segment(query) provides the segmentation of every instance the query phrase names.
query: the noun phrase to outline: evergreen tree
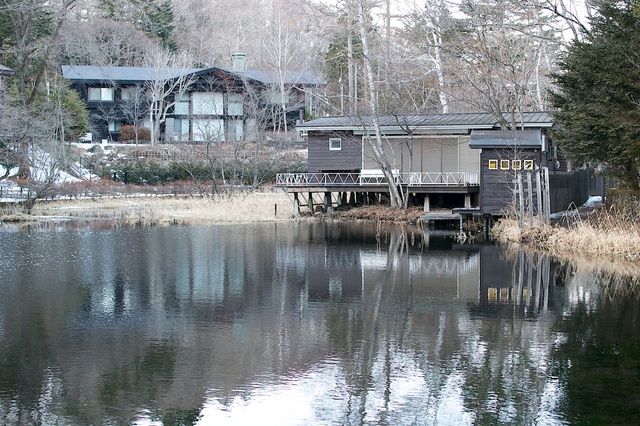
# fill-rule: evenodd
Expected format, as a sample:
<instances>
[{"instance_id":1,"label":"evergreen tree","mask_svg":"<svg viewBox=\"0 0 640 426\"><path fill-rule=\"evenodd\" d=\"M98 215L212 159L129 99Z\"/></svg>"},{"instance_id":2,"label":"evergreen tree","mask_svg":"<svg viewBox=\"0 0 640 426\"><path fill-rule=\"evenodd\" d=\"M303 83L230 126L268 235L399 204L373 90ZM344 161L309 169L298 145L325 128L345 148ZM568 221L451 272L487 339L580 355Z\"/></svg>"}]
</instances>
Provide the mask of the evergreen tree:
<instances>
[{"instance_id":1,"label":"evergreen tree","mask_svg":"<svg viewBox=\"0 0 640 426\"><path fill-rule=\"evenodd\" d=\"M173 37L174 27L175 29L173 8L170 0L101 0L99 6L103 13L104 17L119 22L127 22L135 26L138 30L142 31L149 36L160 42L161 46L173 52L177 50L178 46Z\"/></svg>"},{"instance_id":2,"label":"evergreen tree","mask_svg":"<svg viewBox=\"0 0 640 426\"><path fill-rule=\"evenodd\" d=\"M640 184L640 16L635 0L605 0L598 5L598 12L591 22L591 29L579 40L574 41L560 61L561 72L554 76L559 90L552 94L554 106L560 110L553 114L559 127L555 134L555 138L563 153L571 160L577 163L592 162L603 162L611 174L620 178L628 187L638 189Z\"/></svg>"}]
</instances>

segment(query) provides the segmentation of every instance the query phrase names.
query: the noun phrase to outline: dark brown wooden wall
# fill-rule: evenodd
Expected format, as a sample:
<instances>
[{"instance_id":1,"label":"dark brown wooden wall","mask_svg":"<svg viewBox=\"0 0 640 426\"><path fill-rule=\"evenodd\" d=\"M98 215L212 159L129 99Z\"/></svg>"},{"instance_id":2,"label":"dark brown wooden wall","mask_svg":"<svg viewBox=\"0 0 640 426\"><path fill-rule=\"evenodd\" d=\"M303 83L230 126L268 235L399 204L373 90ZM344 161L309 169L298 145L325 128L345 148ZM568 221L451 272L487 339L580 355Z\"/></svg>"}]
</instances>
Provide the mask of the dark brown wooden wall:
<instances>
[{"instance_id":1,"label":"dark brown wooden wall","mask_svg":"<svg viewBox=\"0 0 640 426\"><path fill-rule=\"evenodd\" d=\"M516 157L521 160L533 159L537 167L544 166L549 167L550 205L551 213L565 210L571 205L580 206L587 200L592 190L590 183L592 170L579 170L572 172L554 171L553 161L548 161L545 155L541 155L539 151L532 150L528 151L523 150L515 154L510 150L483 149L481 156L481 173L480 208L482 213L497 216L503 215L505 209L513 204L513 189L515 185L512 180L516 179L516 171L489 170L489 159L512 159ZM534 192L533 200L534 205L532 210L536 211L537 199ZM526 180L523 179L523 183L526 191ZM535 177L532 177L535 191ZM523 176L527 172L523 170Z\"/></svg>"},{"instance_id":2,"label":"dark brown wooden wall","mask_svg":"<svg viewBox=\"0 0 640 426\"><path fill-rule=\"evenodd\" d=\"M312 173L323 172L337 172L356 171L361 169L362 155L362 138L359 136L355 136L350 132L310 132L308 136L308 172ZM342 138L342 150L329 150L329 138L339 137Z\"/></svg>"},{"instance_id":3,"label":"dark brown wooden wall","mask_svg":"<svg viewBox=\"0 0 640 426\"><path fill-rule=\"evenodd\" d=\"M482 150L481 159L481 168L480 209L483 214L489 214L495 216L499 216L503 214L505 209L512 205L513 201L513 189L516 185L512 182L516 179L516 171L512 170L501 170L498 163L498 170L489 170L489 160L496 159L499 163L501 159L509 160L518 159L522 161L532 159L536 167L545 166L546 162L545 158L541 155L539 150L521 150L515 151L511 149L485 149Z\"/></svg>"}]
</instances>

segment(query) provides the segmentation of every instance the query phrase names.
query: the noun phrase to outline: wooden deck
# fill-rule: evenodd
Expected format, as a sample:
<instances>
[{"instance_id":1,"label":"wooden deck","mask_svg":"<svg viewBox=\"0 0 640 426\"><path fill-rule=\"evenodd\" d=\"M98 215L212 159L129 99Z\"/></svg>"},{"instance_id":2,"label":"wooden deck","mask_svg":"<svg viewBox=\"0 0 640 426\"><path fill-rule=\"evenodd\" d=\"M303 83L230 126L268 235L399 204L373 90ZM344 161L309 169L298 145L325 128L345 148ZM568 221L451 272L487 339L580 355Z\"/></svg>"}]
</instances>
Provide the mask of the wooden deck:
<instances>
[{"instance_id":1,"label":"wooden deck","mask_svg":"<svg viewBox=\"0 0 640 426\"><path fill-rule=\"evenodd\" d=\"M290 188L328 187L335 188L354 187L359 188L386 187L388 182L385 176L380 172L367 171L366 173L281 173L276 175L276 186ZM454 172L417 172L401 173L394 171L393 176L395 184L413 189L424 188L462 188L479 186L479 177L477 173Z\"/></svg>"},{"instance_id":2,"label":"wooden deck","mask_svg":"<svg viewBox=\"0 0 640 426\"><path fill-rule=\"evenodd\" d=\"M367 204L380 202L389 191L388 179L378 170L368 170L361 173L285 173L276 175L276 186L282 188L291 195L295 213L299 215L301 207L307 207L309 212L313 213L320 210L325 211L345 205ZM465 196L465 205L470 205L471 194L479 194L478 174L458 172L430 173L419 172L401 173L394 170L393 175L394 183L403 193L424 194L425 202L425 210L429 211L429 196L439 194L460 194Z\"/></svg>"}]
</instances>

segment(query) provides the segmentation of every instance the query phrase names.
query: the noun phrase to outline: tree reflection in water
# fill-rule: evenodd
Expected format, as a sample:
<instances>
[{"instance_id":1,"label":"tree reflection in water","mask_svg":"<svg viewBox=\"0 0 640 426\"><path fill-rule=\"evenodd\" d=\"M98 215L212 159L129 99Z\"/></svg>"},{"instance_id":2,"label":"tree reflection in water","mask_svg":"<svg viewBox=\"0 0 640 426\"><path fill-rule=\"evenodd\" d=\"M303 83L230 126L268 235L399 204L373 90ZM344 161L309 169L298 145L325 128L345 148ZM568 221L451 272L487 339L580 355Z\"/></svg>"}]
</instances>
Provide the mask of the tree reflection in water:
<instances>
[{"instance_id":1,"label":"tree reflection in water","mask_svg":"<svg viewBox=\"0 0 640 426\"><path fill-rule=\"evenodd\" d=\"M523 424L628 423L638 414L638 301L635 283L617 275L517 249L511 251L489 243L457 244L454 233L374 224L305 223L301 222L196 228L189 227L29 233L0 233L0 263L3 273L0 304L0 418L4 423L137 424Z\"/></svg>"}]
</instances>

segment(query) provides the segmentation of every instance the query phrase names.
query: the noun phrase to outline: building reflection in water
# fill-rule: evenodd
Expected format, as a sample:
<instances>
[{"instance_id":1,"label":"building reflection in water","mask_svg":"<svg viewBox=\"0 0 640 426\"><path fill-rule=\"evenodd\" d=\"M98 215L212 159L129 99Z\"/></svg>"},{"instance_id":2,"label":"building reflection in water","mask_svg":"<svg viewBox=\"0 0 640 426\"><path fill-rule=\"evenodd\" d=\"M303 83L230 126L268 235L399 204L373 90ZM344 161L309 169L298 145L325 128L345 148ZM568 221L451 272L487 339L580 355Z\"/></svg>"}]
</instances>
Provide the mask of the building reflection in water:
<instances>
[{"instance_id":1,"label":"building reflection in water","mask_svg":"<svg viewBox=\"0 0 640 426\"><path fill-rule=\"evenodd\" d=\"M77 413L76 423L127 423L132 418L169 419L184 416L193 419L258 419L266 414L283 423L411 424L411 418L441 424L492 423L532 424L545 416L555 418L561 405L564 385L548 373L557 338L554 326L564 302L560 267L547 257L518 251L511 254L492 244L456 244L453 234L408 227L381 227L374 224L291 223L242 226L122 230L47 235L37 239L25 235L4 245L22 250L5 254L3 299L0 303L0 353L20 373L0 380L0 411L50 410L44 414ZM57 390L46 397L49 405L32 405L41 400L44 376ZM10 351L23 347L47 349L24 354ZM23 407L16 407L17 394L29 396ZM270 412L262 411L268 400Z\"/></svg>"}]
</instances>

